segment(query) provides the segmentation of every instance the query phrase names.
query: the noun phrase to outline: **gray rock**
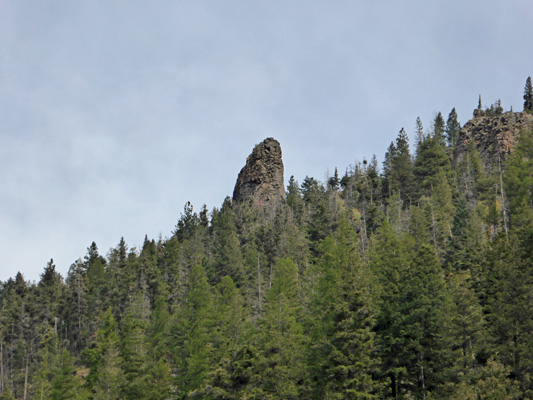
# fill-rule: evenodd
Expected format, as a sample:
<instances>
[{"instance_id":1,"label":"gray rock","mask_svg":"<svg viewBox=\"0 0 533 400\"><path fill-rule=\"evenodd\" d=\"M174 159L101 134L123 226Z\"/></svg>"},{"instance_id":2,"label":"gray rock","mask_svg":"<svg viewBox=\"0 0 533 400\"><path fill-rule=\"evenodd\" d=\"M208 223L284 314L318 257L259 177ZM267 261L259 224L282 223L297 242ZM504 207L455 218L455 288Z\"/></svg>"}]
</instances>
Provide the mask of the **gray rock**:
<instances>
[{"instance_id":1,"label":"gray rock","mask_svg":"<svg viewBox=\"0 0 533 400\"><path fill-rule=\"evenodd\" d=\"M267 138L261 143L255 146L251 154L247 157L246 164L239 173L233 194L233 201L238 202L251 201L262 210L266 213L271 213L285 200L284 175L284 169L282 159L282 153L280 143L273 138Z\"/></svg>"},{"instance_id":2,"label":"gray rock","mask_svg":"<svg viewBox=\"0 0 533 400\"><path fill-rule=\"evenodd\" d=\"M486 113L474 113L474 118L466 123L460 132L459 139L454 151L454 165L459 165L462 161L467 151L469 144L473 142L479 152L485 168L487 172L491 170L499 168L499 162L505 160L512 151L518 139L521 130L533 127L533 115L523 112L516 113L510 112L506 112L502 114L494 116L486 115Z\"/></svg>"}]
</instances>

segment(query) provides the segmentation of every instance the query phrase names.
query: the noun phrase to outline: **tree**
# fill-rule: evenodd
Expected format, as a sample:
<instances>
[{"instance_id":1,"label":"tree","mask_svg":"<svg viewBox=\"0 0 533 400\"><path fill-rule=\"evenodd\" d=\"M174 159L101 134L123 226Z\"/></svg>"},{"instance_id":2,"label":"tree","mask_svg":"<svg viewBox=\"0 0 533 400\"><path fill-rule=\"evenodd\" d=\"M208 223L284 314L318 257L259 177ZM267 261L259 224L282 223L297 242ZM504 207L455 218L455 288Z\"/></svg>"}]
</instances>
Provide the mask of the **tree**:
<instances>
[{"instance_id":1,"label":"tree","mask_svg":"<svg viewBox=\"0 0 533 400\"><path fill-rule=\"evenodd\" d=\"M9 388L5 388L0 394L0 400L16 400L11 391Z\"/></svg>"},{"instance_id":2,"label":"tree","mask_svg":"<svg viewBox=\"0 0 533 400\"><path fill-rule=\"evenodd\" d=\"M373 378L378 369L379 361L373 328L375 323L371 292L371 273L363 264L359 253L355 233L350 226L345 216L341 216L336 234L325 239L320 247L321 253L318 267L321 273L310 316L312 325L311 333L310 364L312 391L317 398L352 399L366 399L377 398L381 385Z\"/></svg>"},{"instance_id":3,"label":"tree","mask_svg":"<svg viewBox=\"0 0 533 400\"><path fill-rule=\"evenodd\" d=\"M533 129L522 131L519 137L518 142L511 157L507 162L504 180L504 187L509 201L511 225L515 227L526 226L532 222L533 214L533 175L531 172L533 169Z\"/></svg>"},{"instance_id":4,"label":"tree","mask_svg":"<svg viewBox=\"0 0 533 400\"><path fill-rule=\"evenodd\" d=\"M438 112L438 113L435 118L433 124L433 136L437 141L440 144L444 145L444 144L446 140L444 133L445 135L445 122L441 112Z\"/></svg>"},{"instance_id":5,"label":"tree","mask_svg":"<svg viewBox=\"0 0 533 400\"><path fill-rule=\"evenodd\" d=\"M486 256L485 277L483 288L486 318L489 324L489 331L492 336L493 353L498 354L500 362L509 367L512 375L520 384L526 399L533 395L533 338L530 334L533 330L533 321L530 317L533 313L533 275L531 266L530 247L520 249L520 240L512 233L508 239L501 234L494 242L491 249Z\"/></svg>"},{"instance_id":6,"label":"tree","mask_svg":"<svg viewBox=\"0 0 533 400\"><path fill-rule=\"evenodd\" d=\"M419 145L423 142L425 138L423 126L422 122L419 116L418 116L416 120L415 132L416 144L417 149Z\"/></svg>"},{"instance_id":7,"label":"tree","mask_svg":"<svg viewBox=\"0 0 533 400\"><path fill-rule=\"evenodd\" d=\"M448 147L454 147L456 144L459 137L461 126L457 119L458 117L454 106L448 117L445 130L446 134L447 143Z\"/></svg>"},{"instance_id":8,"label":"tree","mask_svg":"<svg viewBox=\"0 0 533 400\"><path fill-rule=\"evenodd\" d=\"M304 379L304 350L305 338L302 325L298 320L299 315L298 296L298 267L289 259L280 259L276 264L274 270L274 282L266 297L264 317L260 324L259 341L261 350L251 383L257 394L262 392L262 398L300 399L301 385Z\"/></svg>"},{"instance_id":9,"label":"tree","mask_svg":"<svg viewBox=\"0 0 533 400\"><path fill-rule=\"evenodd\" d=\"M414 186L413 191L414 195L412 199L416 200L423 196L429 197L432 191L432 187L437 184L439 171L443 172L447 179L451 174L451 165L449 157L446 153L446 149L442 141L437 140L435 136L426 138L417 149L417 154L413 169Z\"/></svg>"},{"instance_id":10,"label":"tree","mask_svg":"<svg viewBox=\"0 0 533 400\"><path fill-rule=\"evenodd\" d=\"M200 225L200 219L197 214L193 210L193 206L188 200L184 207L184 210L176 226L174 233L177 236L178 240L182 241L185 239L189 239L194 236L196 228Z\"/></svg>"},{"instance_id":11,"label":"tree","mask_svg":"<svg viewBox=\"0 0 533 400\"><path fill-rule=\"evenodd\" d=\"M297 221L301 221L301 218L303 214L303 210L304 206L303 201L301 195L301 191L297 181L294 178L294 176L291 176L288 183L286 196L286 202L292 213L293 218Z\"/></svg>"},{"instance_id":12,"label":"tree","mask_svg":"<svg viewBox=\"0 0 533 400\"><path fill-rule=\"evenodd\" d=\"M251 327L243 298L235 284L229 276L225 276L216 288L213 318L213 328L211 335L213 342L213 352L206 378L201 387L191 394L192 398L227 399L238 398L238 394L249 383L254 360L250 356L249 348Z\"/></svg>"},{"instance_id":13,"label":"tree","mask_svg":"<svg viewBox=\"0 0 533 400\"><path fill-rule=\"evenodd\" d=\"M403 127L399 133L395 143L391 143L385 156L384 167L384 189L390 192L384 194L387 198L395 192L398 193L402 201L406 202L410 199L412 186L412 160L409 148L408 137Z\"/></svg>"},{"instance_id":14,"label":"tree","mask_svg":"<svg viewBox=\"0 0 533 400\"><path fill-rule=\"evenodd\" d=\"M120 340L118 330L118 325L113 316L111 307L102 315L102 325L98 330L96 334L96 342L93 348L87 348L84 352L84 357L90 369L90 372L86 379L89 389L91 389L96 398L109 399L122 399L122 389L124 382L124 377L122 369L123 365L123 360L120 355L119 348Z\"/></svg>"},{"instance_id":15,"label":"tree","mask_svg":"<svg viewBox=\"0 0 533 400\"><path fill-rule=\"evenodd\" d=\"M382 343L383 370L390 376L392 397L408 394L421 398L438 390L439 386L448 380L447 371L452 361L450 351L451 345L448 333L449 320L447 314L450 304L440 266L432 248L422 244L413 256L411 265L407 266L395 285L390 287L390 293L386 293L382 299L391 299L382 307L378 329Z\"/></svg>"},{"instance_id":16,"label":"tree","mask_svg":"<svg viewBox=\"0 0 533 400\"><path fill-rule=\"evenodd\" d=\"M334 191L338 190L340 182L340 179L339 179L337 167L335 169L334 175L328 179L328 190L333 191Z\"/></svg>"},{"instance_id":17,"label":"tree","mask_svg":"<svg viewBox=\"0 0 533 400\"><path fill-rule=\"evenodd\" d=\"M527 77L526 84L524 90L524 111L529 112L529 113L533 112L533 89L531 77Z\"/></svg>"},{"instance_id":18,"label":"tree","mask_svg":"<svg viewBox=\"0 0 533 400\"><path fill-rule=\"evenodd\" d=\"M187 277L187 292L185 300L175 318L172 328L172 337L169 344L174 363L177 369L176 382L179 396L185 396L199 389L204 383L209 371L213 350L211 331L213 326L213 297L204 268L199 264L192 268Z\"/></svg>"}]
</instances>

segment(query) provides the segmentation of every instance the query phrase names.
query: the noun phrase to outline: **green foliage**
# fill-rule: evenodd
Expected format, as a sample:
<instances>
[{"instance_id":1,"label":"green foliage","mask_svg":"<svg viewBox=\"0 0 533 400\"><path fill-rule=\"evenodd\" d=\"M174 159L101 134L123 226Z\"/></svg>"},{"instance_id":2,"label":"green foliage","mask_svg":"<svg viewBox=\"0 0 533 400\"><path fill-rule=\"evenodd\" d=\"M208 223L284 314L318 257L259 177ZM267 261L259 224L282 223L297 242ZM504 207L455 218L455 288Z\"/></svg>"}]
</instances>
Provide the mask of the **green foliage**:
<instances>
[{"instance_id":1,"label":"green foliage","mask_svg":"<svg viewBox=\"0 0 533 400\"><path fill-rule=\"evenodd\" d=\"M412 160L409 148L407 135L403 127L398 135L395 143L391 143L385 157L384 170L385 189L390 192L385 195L390 195L394 192L398 193L403 202L410 199L413 179L412 172Z\"/></svg>"},{"instance_id":2,"label":"green foliage","mask_svg":"<svg viewBox=\"0 0 533 400\"><path fill-rule=\"evenodd\" d=\"M440 145L444 145L446 138L445 134L446 132L445 126L445 122L441 112L438 112L438 113L435 117L433 124L433 137Z\"/></svg>"},{"instance_id":3,"label":"green foliage","mask_svg":"<svg viewBox=\"0 0 533 400\"><path fill-rule=\"evenodd\" d=\"M523 99L524 97L524 111L529 112L533 112L533 87L531 77L528 77L525 86Z\"/></svg>"},{"instance_id":4,"label":"green foliage","mask_svg":"<svg viewBox=\"0 0 533 400\"><path fill-rule=\"evenodd\" d=\"M533 210L533 130L521 131L518 142L511 158L507 161L504 184L505 192L509 200L509 204L511 213L511 224L518 227L522 226L526 226L531 223Z\"/></svg>"},{"instance_id":5,"label":"green foliage","mask_svg":"<svg viewBox=\"0 0 533 400\"><path fill-rule=\"evenodd\" d=\"M453 108L450 113L447 120L445 129L447 142L448 147L452 147L453 148L456 144L460 134L461 126L458 121L458 117L455 108Z\"/></svg>"},{"instance_id":6,"label":"green foliage","mask_svg":"<svg viewBox=\"0 0 533 400\"><path fill-rule=\"evenodd\" d=\"M233 203L229 197L209 214L205 205L198 215L188 202L171 237L157 240L146 237L140 249L129 249L123 238L102 257L93 241L85 256L74 262L64 280L50 259L37 283L27 282L21 273L0 284L0 398L13 399L353 399L392 398L463 399L533 399L533 174L533 131L524 131L502 169L486 172L475 142L458 139L460 128L454 108L445 123L440 113L427 134L417 118L416 158L411 156L405 130L389 146L381 172L376 157L353 164L339 180L338 170L325 184L307 176L301 185L292 176L288 183L286 202L268 217L249 203ZM502 112L496 103L488 113Z\"/></svg>"},{"instance_id":7,"label":"green foliage","mask_svg":"<svg viewBox=\"0 0 533 400\"><path fill-rule=\"evenodd\" d=\"M414 189L415 194L414 199L418 199L423 196L427 197L431 196L432 187L436 186L440 178L439 173L444 175L447 179L451 174L451 167L450 160L446 152L446 148L438 137L433 136L427 138L419 144L412 172L416 185Z\"/></svg>"}]
</instances>

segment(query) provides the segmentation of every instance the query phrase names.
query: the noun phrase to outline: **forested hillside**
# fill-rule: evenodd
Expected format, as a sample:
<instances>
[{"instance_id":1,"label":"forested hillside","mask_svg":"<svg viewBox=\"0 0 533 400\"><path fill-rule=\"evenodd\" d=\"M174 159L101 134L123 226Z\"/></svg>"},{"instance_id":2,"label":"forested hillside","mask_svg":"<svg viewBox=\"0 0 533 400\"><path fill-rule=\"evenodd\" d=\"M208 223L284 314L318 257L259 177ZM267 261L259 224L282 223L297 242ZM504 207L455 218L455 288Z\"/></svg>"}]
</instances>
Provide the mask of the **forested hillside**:
<instances>
[{"instance_id":1,"label":"forested hillside","mask_svg":"<svg viewBox=\"0 0 533 400\"><path fill-rule=\"evenodd\" d=\"M447 120L439 113L427 131L417 119L417 131L411 147L403 128L389 147L381 167L375 156L330 177L324 184L309 176L300 183L289 178L285 199L271 216L264 213L251 202L226 199L218 209L196 211L187 203L170 237L163 239L146 238L142 248L129 248L122 238L115 247L102 254L94 242L62 278L51 259L37 284L29 284L21 273L0 285L0 399L380 399L384 398L481 399L522 399L533 398L533 129L522 129L515 144L481 157L474 135L468 140L453 109ZM498 102L476 117L498 122L505 113ZM525 97L525 113L533 111L532 100Z\"/></svg>"}]
</instances>

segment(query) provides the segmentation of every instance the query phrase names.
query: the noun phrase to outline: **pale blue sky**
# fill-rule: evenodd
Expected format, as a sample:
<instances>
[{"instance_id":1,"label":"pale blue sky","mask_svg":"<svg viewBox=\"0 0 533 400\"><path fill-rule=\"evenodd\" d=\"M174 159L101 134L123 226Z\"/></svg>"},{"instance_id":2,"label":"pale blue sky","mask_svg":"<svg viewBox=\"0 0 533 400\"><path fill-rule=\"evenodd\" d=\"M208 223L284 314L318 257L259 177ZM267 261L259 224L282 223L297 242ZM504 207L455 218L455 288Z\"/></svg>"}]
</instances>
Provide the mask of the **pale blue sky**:
<instances>
[{"instance_id":1,"label":"pale blue sky","mask_svg":"<svg viewBox=\"0 0 533 400\"><path fill-rule=\"evenodd\" d=\"M292 174L301 182L306 175L325 181L327 171L338 167L341 173L351 164L376 154L381 164L385 150L403 126L412 137L417 115L428 128L436 112L441 111L445 117L456 106L461 123L468 121L480 94L486 106L500 98L505 109L522 110L522 95L526 77L533 74L533 4L530 0L436 1L213 1L74 1L1 0L0 5L0 251L0 280L6 280L21 270L27 279L37 280L48 260L53 257L62 275L77 258L82 257L93 240L104 254L124 236L129 247L140 246L146 233L150 238L169 237L188 199L198 211L204 202L209 209L220 206L225 196L231 195L238 172L254 145L270 135L282 142L286 182Z\"/></svg>"}]
</instances>

